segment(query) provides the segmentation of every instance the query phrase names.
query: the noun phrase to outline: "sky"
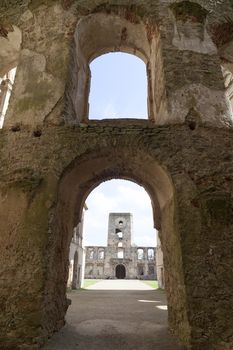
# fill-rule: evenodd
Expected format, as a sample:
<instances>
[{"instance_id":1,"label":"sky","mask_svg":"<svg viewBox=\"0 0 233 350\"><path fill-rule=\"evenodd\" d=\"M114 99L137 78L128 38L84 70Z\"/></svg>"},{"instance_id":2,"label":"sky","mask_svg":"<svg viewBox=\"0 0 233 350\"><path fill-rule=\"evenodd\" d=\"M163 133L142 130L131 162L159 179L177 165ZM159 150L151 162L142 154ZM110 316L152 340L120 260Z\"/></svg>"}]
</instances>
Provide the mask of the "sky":
<instances>
[{"instance_id":1,"label":"sky","mask_svg":"<svg viewBox=\"0 0 233 350\"><path fill-rule=\"evenodd\" d=\"M134 118L147 118L147 86L146 65L142 60L133 55L122 53L111 53L100 56L91 63L91 84L89 102L89 119L119 118L123 117ZM129 212L133 214L133 228L134 244L144 246L156 246L156 232L153 226L152 209L150 199L146 191L140 186L132 182L123 180L113 180L103 183L91 192L86 201L88 208L85 214L84 227L84 245L107 245L108 216L110 212Z\"/></svg>"},{"instance_id":2,"label":"sky","mask_svg":"<svg viewBox=\"0 0 233 350\"><path fill-rule=\"evenodd\" d=\"M147 110L147 81L146 66L144 62L134 55L123 53L110 53L98 57L90 64L91 72L91 83L89 101L89 119L122 118L141 118L145 119L148 115Z\"/></svg>"}]
</instances>

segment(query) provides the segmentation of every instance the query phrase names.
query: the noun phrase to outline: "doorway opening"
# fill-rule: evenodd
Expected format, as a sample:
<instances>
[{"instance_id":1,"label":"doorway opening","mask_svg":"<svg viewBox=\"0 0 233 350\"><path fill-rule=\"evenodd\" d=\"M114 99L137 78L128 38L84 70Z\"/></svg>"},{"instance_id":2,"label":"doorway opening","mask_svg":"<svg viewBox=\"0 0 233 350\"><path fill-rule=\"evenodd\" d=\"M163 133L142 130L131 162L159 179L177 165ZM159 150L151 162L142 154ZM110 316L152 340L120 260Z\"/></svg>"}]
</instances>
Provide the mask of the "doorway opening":
<instances>
[{"instance_id":1,"label":"doorway opening","mask_svg":"<svg viewBox=\"0 0 233 350\"><path fill-rule=\"evenodd\" d=\"M126 270L124 265L122 264L120 264L116 266L116 278L119 279L124 279L126 276Z\"/></svg>"},{"instance_id":2,"label":"doorway opening","mask_svg":"<svg viewBox=\"0 0 233 350\"><path fill-rule=\"evenodd\" d=\"M118 147L111 142L107 146L99 144L97 149L89 151L74 159L64 171L60 182L54 227L57 239L53 246L57 247L54 261L55 265L48 271L63 271L64 279L58 278L51 287L50 283L47 287L53 290L48 294L53 296L54 300L67 300L64 288L64 282L67 271L66 265L71 238L74 228L81 224L83 209L89 195L102 184L109 180L118 179L131 181L145 189L149 196L153 219L153 226L160 231L160 235L165 240L164 251L165 278L168 304L168 310L170 325L178 333L184 335L188 328L188 323L186 311L186 300L182 293L184 293L180 253L180 242L174 218L174 195L173 184L164 167L160 165L156 159L151 156L147 149L139 148L137 138L133 139L125 145L120 143ZM117 214L111 220L113 225L109 236L116 249L124 249L124 258L119 261L117 256L111 257L113 265L109 264L109 273L106 277L106 282L111 282L112 267L115 276L115 266L123 263L128 274L126 262L130 260L127 256L126 248L123 246L128 242L126 229L131 221L130 211L123 210L107 214ZM96 259L101 244L96 242L96 248L90 249L90 259L87 264L93 280L99 279L103 271L102 264L104 259ZM100 193L96 202L97 214L99 206L106 205L109 211L111 201L106 200ZM97 228L102 221L98 215L95 220L92 219L94 237L98 237ZM129 191L124 191L124 201L137 198ZM138 265L142 265L148 256L148 250L144 250L143 259L135 259ZM60 304L60 317L64 317L67 309ZM151 267L153 254L149 252L149 261ZM116 228L122 232L122 238L117 235ZM147 272L143 268L143 279ZM145 201L140 200L142 209ZM145 283L140 280L136 279L137 283ZM51 300L54 305L57 311L57 304ZM143 249L143 244L139 243L139 247ZM104 258L108 257L105 249ZM118 247L118 243L122 243L122 247ZM117 202L116 196L112 202ZM133 247L135 251L137 254L137 247ZM152 268L147 270L153 273ZM135 224L135 229L140 225ZM100 248L104 248L102 242ZM106 226L104 231L108 232Z\"/></svg>"},{"instance_id":3,"label":"doorway opening","mask_svg":"<svg viewBox=\"0 0 233 350\"><path fill-rule=\"evenodd\" d=\"M94 279L119 279L116 275L116 265L124 265L126 270L123 278L130 279L144 279L152 280L156 283L156 254L152 257L146 253L152 249L156 253L157 232L153 226L153 217L151 201L149 196L142 186L126 180L113 179L105 182L96 187L86 199L86 205L88 208L85 215L84 224L84 239L85 259L84 286ZM137 256L139 245L144 253L144 257L143 261L139 262ZM142 263L145 271L143 277L138 272L138 264ZM155 274L150 274L150 265L154 265ZM101 250L102 255L98 254Z\"/></svg>"}]
</instances>

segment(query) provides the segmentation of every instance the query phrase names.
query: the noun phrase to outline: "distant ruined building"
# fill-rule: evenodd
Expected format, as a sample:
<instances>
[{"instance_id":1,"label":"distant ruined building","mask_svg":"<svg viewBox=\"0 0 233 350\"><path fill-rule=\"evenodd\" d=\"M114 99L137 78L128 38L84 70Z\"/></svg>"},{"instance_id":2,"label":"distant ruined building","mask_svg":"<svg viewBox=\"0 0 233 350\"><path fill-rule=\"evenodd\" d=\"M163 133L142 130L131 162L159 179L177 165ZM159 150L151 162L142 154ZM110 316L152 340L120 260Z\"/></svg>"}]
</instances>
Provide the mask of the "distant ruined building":
<instances>
[{"instance_id":1,"label":"distant ruined building","mask_svg":"<svg viewBox=\"0 0 233 350\"><path fill-rule=\"evenodd\" d=\"M107 247L99 246L86 246L86 255L85 278L102 278L106 279L110 278L127 279L156 279L156 247L137 247L132 245L132 240L133 216L129 213L109 213L108 234Z\"/></svg>"}]
</instances>

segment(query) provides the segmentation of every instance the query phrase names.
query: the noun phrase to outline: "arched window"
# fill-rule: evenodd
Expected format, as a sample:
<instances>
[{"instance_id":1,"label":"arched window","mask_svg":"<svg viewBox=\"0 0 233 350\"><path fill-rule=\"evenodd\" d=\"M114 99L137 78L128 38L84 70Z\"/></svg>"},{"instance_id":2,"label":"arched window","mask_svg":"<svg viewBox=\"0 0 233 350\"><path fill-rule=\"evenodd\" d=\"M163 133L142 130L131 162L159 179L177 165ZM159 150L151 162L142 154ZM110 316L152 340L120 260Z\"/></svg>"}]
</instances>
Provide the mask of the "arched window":
<instances>
[{"instance_id":1,"label":"arched window","mask_svg":"<svg viewBox=\"0 0 233 350\"><path fill-rule=\"evenodd\" d=\"M123 234L121 230L120 229L116 229L115 231L119 239L122 239L123 238Z\"/></svg>"},{"instance_id":2,"label":"arched window","mask_svg":"<svg viewBox=\"0 0 233 350\"><path fill-rule=\"evenodd\" d=\"M89 119L101 119L124 118L134 118L147 119L148 117L147 106L147 79L146 66L144 62L134 55L123 53L110 53L98 57L90 64L91 72L91 85L89 99Z\"/></svg>"},{"instance_id":3,"label":"arched window","mask_svg":"<svg viewBox=\"0 0 233 350\"><path fill-rule=\"evenodd\" d=\"M154 260L154 249L153 248L149 248L147 253L148 255L148 259L150 260Z\"/></svg>"},{"instance_id":4,"label":"arched window","mask_svg":"<svg viewBox=\"0 0 233 350\"><path fill-rule=\"evenodd\" d=\"M94 251L92 248L88 250L88 253L89 259L94 259Z\"/></svg>"},{"instance_id":5,"label":"arched window","mask_svg":"<svg viewBox=\"0 0 233 350\"><path fill-rule=\"evenodd\" d=\"M104 249L99 249L98 254L98 256L99 260L103 260L104 258Z\"/></svg>"},{"instance_id":6,"label":"arched window","mask_svg":"<svg viewBox=\"0 0 233 350\"><path fill-rule=\"evenodd\" d=\"M124 250L121 248L119 248L117 254L117 258L122 259L124 258Z\"/></svg>"},{"instance_id":7,"label":"arched window","mask_svg":"<svg viewBox=\"0 0 233 350\"><path fill-rule=\"evenodd\" d=\"M138 250L137 248L137 256L138 260L142 260L144 257L144 253L143 249L139 248Z\"/></svg>"},{"instance_id":8,"label":"arched window","mask_svg":"<svg viewBox=\"0 0 233 350\"><path fill-rule=\"evenodd\" d=\"M79 19L75 32L74 39L75 46L73 60L70 72L70 84L67 93L67 97L73 114L67 113L67 122L87 123L89 119L124 118L147 118L152 121L159 120L166 112L164 100L164 89L165 89L161 56L161 49L160 40L158 40L158 28L156 23L153 24L153 29L148 36L148 23L135 13L136 20L132 21L124 16L114 14L94 13ZM97 99L102 106L94 107L92 96L96 78L95 76L94 65L103 60L107 60L111 55L116 60L109 69L108 62L103 64L99 72L99 76L101 80L101 88L97 93ZM120 97L120 105L117 94L111 95L112 97L106 99L106 94L110 90L105 79L109 78L118 92L123 92L125 88L126 94ZM119 58L125 56L127 60L131 60L130 67L127 64L125 69L124 64L120 63ZM143 70L143 82L139 77L141 68L135 70L135 64L138 68L140 64ZM133 88L127 88L127 83L133 83ZM134 88L140 88L140 92L136 93ZM110 77L116 72L115 78ZM142 95L144 102L140 103ZM140 106L144 106L142 111ZM122 106L122 110L117 109ZM89 91L91 95L89 100ZM102 95L104 92L104 101ZM124 105L121 104L125 101Z\"/></svg>"}]
</instances>

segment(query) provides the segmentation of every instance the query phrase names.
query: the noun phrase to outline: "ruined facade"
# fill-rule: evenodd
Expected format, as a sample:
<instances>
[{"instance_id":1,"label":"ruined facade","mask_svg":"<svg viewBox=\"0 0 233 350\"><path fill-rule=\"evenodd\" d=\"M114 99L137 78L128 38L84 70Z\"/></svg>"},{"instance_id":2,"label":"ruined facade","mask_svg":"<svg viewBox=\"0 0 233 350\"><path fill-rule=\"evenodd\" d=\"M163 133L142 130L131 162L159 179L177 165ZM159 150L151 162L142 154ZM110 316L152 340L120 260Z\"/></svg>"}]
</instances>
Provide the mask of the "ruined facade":
<instances>
[{"instance_id":1,"label":"ruined facade","mask_svg":"<svg viewBox=\"0 0 233 350\"><path fill-rule=\"evenodd\" d=\"M229 81L225 81L222 67L233 73L233 38L232 19L233 8L231 0L195 0L191 1L157 0L122 1L114 0L12 0L0 2L0 75L2 79L11 69L18 66L9 106L0 135L0 220L0 343L2 349L37 349L45 343L46 339L63 326L68 303L66 297L70 244L74 229L81 220L83 207L88 194L103 181L114 178L121 178L131 180L143 186L151 197L155 227L159 230L164 259L165 283L168 302L168 315L170 329L188 350L224 350L233 348L233 287L232 283L233 179L232 144L232 109L227 88ZM91 77L89 63L98 56L111 51L122 51L134 54L142 58L147 66L149 119L145 120L126 119L94 121L88 120L88 97Z\"/></svg>"},{"instance_id":2,"label":"ruined facade","mask_svg":"<svg viewBox=\"0 0 233 350\"><path fill-rule=\"evenodd\" d=\"M99 246L86 246L86 253L85 278L101 278L136 279L134 278L143 279L156 279L156 254L155 247L137 247L132 244L133 240L133 216L129 213L109 213L108 234L107 247Z\"/></svg>"}]
</instances>

